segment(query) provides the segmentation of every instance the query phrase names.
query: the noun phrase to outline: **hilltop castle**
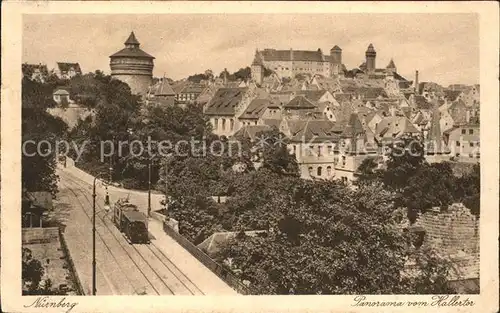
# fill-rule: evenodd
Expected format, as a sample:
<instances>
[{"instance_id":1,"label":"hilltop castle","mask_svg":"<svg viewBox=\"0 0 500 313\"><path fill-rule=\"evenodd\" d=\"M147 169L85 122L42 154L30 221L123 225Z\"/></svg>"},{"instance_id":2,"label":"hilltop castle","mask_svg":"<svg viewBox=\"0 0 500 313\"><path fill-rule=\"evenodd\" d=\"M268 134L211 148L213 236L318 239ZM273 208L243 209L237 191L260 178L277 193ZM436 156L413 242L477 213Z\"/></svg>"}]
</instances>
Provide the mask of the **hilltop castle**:
<instances>
[{"instance_id":1,"label":"hilltop castle","mask_svg":"<svg viewBox=\"0 0 500 313\"><path fill-rule=\"evenodd\" d=\"M317 75L321 75L325 77L333 77L344 76L348 72L345 66L342 62L342 49L336 45L330 51L330 55L324 55L321 49L315 51L293 50L285 50L265 49L261 51L256 50L254 58L251 67L252 79L258 84L262 84L265 69L272 71L282 78L285 77L293 78L298 74L307 74L311 76ZM365 53L366 61L360 65L359 70L354 74L361 73L370 78L383 78L377 76L390 76L396 73L396 67L392 58L389 64L385 69L376 69L376 51L371 43Z\"/></svg>"},{"instance_id":2,"label":"hilltop castle","mask_svg":"<svg viewBox=\"0 0 500 313\"><path fill-rule=\"evenodd\" d=\"M110 56L110 60L111 76L128 84L133 94L144 95L146 94L152 82L153 70L154 65L153 61L155 58L139 48L140 44L136 38L134 33L132 31L125 43L125 48Z\"/></svg>"}]
</instances>

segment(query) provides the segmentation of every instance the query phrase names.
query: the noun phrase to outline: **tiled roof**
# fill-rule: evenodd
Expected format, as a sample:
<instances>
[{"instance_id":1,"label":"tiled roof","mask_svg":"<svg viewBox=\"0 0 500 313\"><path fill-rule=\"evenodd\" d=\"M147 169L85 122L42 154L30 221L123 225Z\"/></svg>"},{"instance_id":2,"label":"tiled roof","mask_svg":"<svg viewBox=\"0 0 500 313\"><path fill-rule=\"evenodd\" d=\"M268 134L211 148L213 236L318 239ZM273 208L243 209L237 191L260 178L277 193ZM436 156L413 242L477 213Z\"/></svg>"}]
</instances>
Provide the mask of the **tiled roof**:
<instances>
[{"instance_id":1,"label":"tiled roof","mask_svg":"<svg viewBox=\"0 0 500 313\"><path fill-rule=\"evenodd\" d=\"M358 95L362 95L365 99L375 99L379 97L380 96L384 98L388 97L384 89L385 88L377 87L371 87L373 88L367 87L361 87L354 90L354 93Z\"/></svg>"},{"instance_id":2,"label":"tiled roof","mask_svg":"<svg viewBox=\"0 0 500 313\"><path fill-rule=\"evenodd\" d=\"M383 119L379 122L376 128L376 135L381 138L397 138L404 134L417 134L421 132L405 117L394 116L390 116Z\"/></svg>"},{"instance_id":3,"label":"tiled roof","mask_svg":"<svg viewBox=\"0 0 500 313\"><path fill-rule=\"evenodd\" d=\"M415 100L415 104L417 108L418 109L431 109L433 105L427 101L425 97L423 96L416 95L414 98Z\"/></svg>"},{"instance_id":4,"label":"tiled roof","mask_svg":"<svg viewBox=\"0 0 500 313\"><path fill-rule=\"evenodd\" d=\"M316 51L294 50L284 50L266 49L261 51L261 55L264 61L307 61L324 62L325 60L324 56L320 50Z\"/></svg>"},{"instance_id":5,"label":"tiled roof","mask_svg":"<svg viewBox=\"0 0 500 313\"><path fill-rule=\"evenodd\" d=\"M279 129L279 127L281 123L281 119L264 119L262 120L264 124L270 126L270 127L274 127Z\"/></svg>"},{"instance_id":6,"label":"tiled roof","mask_svg":"<svg viewBox=\"0 0 500 313\"><path fill-rule=\"evenodd\" d=\"M43 74L49 75L48 74L48 70L47 65L43 64L31 64L23 63L22 66L22 71L24 75L31 75L35 69L37 69Z\"/></svg>"},{"instance_id":7,"label":"tiled roof","mask_svg":"<svg viewBox=\"0 0 500 313\"><path fill-rule=\"evenodd\" d=\"M292 99L291 101L284 105L285 108L290 109L309 109L316 108L316 105L303 96L299 95Z\"/></svg>"},{"instance_id":8,"label":"tiled roof","mask_svg":"<svg viewBox=\"0 0 500 313\"><path fill-rule=\"evenodd\" d=\"M219 88L208 104L206 109L205 114L210 115L234 115L235 111L235 107L239 104L242 99L244 94L247 92L248 88Z\"/></svg>"},{"instance_id":9,"label":"tiled roof","mask_svg":"<svg viewBox=\"0 0 500 313\"><path fill-rule=\"evenodd\" d=\"M455 90L446 90L444 91L445 97L446 99L452 102L456 101L458 97L461 93L463 91Z\"/></svg>"},{"instance_id":10,"label":"tiled roof","mask_svg":"<svg viewBox=\"0 0 500 313\"><path fill-rule=\"evenodd\" d=\"M241 116L238 118L251 119L257 119L261 117L270 103L270 100L266 99L254 99L248 106Z\"/></svg>"},{"instance_id":11,"label":"tiled roof","mask_svg":"<svg viewBox=\"0 0 500 313\"><path fill-rule=\"evenodd\" d=\"M306 90L308 91L303 91L297 92L297 94L302 95L309 100L310 100L314 102L318 102L323 95L328 91L325 90Z\"/></svg>"},{"instance_id":12,"label":"tiled roof","mask_svg":"<svg viewBox=\"0 0 500 313\"><path fill-rule=\"evenodd\" d=\"M290 120L287 122L290 130L291 136L290 141L302 141L304 140L308 142L338 141L339 137L333 130L335 123L331 121L322 119L323 120Z\"/></svg>"},{"instance_id":13,"label":"tiled roof","mask_svg":"<svg viewBox=\"0 0 500 313\"><path fill-rule=\"evenodd\" d=\"M348 121L342 133L342 137L347 138L352 138L356 137L356 136L364 133L364 130L361 122L357 113L352 113L350 116Z\"/></svg>"},{"instance_id":14,"label":"tiled roof","mask_svg":"<svg viewBox=\"0 0 500 313\"><path fill-rule=\"evenodd\" d=\"M136 38L134 32L131 32L131 33L125 43L125 45L138 45L140 44Z\"/></svg>"},{"instance_id":15,"label":"tiled roof","mask_svg":"<svg viewBox=\"0 0 500 313\"><path fill-rule=\"evenodd\" d=\"M179 94L189 83L189 81L180 81L178 82L174 82L171 86L175 94Z\"/></svg>"},{"instance_id":16,"label":"tiled roof","mask_svg":"<svg viewBox=\"0 0 500 313\"><path fill-rule=\"evenodd\" d=\"M261 56L259 52L257 50L254 57L254 59L251 65L263 65L262 57Z\"/></svg>"},{"instance_id":17,"label":"tiled roof","mask_svg":"<svg viewBox=\"0 0 500 313\"><path fill-rule=\"evenodd\" d=\"M72 68L75 72L81 74L82 72L79 63L69 63L57 62L58 68L60 72L67 72Z\"/></svg>"},{"instance_id":18,"label":"tiled roof","mask_svg":"<svg viewBox=\"0 0 500 313\"><path fill-rule=\"evenodd\" d=\"M175 94L174 90L172 88L169 83L167 79L162 79L154 86L153 86L150 92L156 96L174 96Z\"/></svg>"},{"instance_id":19,"label":"tiled roof","mask_svg":"<svg viewBox=\"0 0 500 313\"><path fill-rule=\"evenodd\" d=\"M351 100L352 94L348 93L338 93L334 95L334 98L340 103Z\"/></svg>"},{"instance_id":20,"label":"tiled roof","mask_svg":"<svg viewBox=\"0 0 500 313\"><path fill-rule=\"evenodd\" d=\"M139 48L125 48L121 50L110 56L110 58L123 57L141 58L148 59L155 59L154 57L145 52Z\"/></svg>"}]
</instances>

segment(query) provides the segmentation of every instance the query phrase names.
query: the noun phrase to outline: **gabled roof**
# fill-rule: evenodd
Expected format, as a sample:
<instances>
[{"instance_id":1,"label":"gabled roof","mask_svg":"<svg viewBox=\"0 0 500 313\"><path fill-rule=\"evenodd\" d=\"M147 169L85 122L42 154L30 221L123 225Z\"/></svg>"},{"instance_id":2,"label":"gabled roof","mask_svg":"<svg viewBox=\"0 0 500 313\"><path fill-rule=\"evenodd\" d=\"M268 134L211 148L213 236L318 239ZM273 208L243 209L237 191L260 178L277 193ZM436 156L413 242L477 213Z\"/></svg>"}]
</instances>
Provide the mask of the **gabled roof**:
<instances>
[{"instance_id":1,"label":"gabled roof","mask_svg":"<svg viewBox=\"0 0 500 313\"><path fill-rule=\"evenodd\" d=\"M445 98L449 101L453 102L457 100L458 96L463 92L459 90L444 90Z\"/></svg>"},{"instance_id":2,"label":"gabled roof","mask_svg":"<svg viewBox=\"0 0 500 313\"><path fill-rule=\"evenodd\" d=\"M262 120L264 124L270 127L276 127L278 130L282 120L280 119L264 119Z\"/></svg>"},{"instance_id":3,"label":"gabled roof","mask_svg":"<svg viewBox=\"0 0 500 313\"><path fill-rule=\"evenodd\" d=\"M82 72L79 63L73 63L57 62L58 68L60 72L67 72L72 68L75 72L81 74Z\"/></svg>"},{"instance_id":4,"label":"gabled roof","mask_svg":"<svg viewBox=\"0 0 500 313\"><path fill-rule=\"evenodd\" d=\"M327 90L305 90L307 91L303 91L297 92L297 94L302 95L309 100L314 102L318 102L324 95L324 94L328 92Z\"/></svg>"},{"instance_id":5,"label":"gabled roof","mask_svg":"<svg viewBox=\"0 0 500 313\"><path fill-rule=\"evenodd\" d=\"M210 115L234 115L235 111L235 107L240 103L242 99L244 94L248 91L248 88L219 88L215 94L207 105L205 112L205 114Z\"/></svg>"},{"instance_id":6,"label":"gabled roof","mask_svg":"<svg viewBox=\"0 0 500 313\"><path fill-rule=\"evenodd\" d=\"M254 99L248 106L239 118L246 119L257 119L261 117L264 113L270 102L270 100L266 99Z\"/></svg>"},{"instance_id":7,"label":"gabled roof","mask_svg":"<svg viewBox=\"0 0 500 313\"><path fill-rule=\"evenodd\" d=\"M395 116L391 116L383 119L379 122L376 128L376 135L380 138L397 138L405 134L417 134L421 132L405 117Z\"/></svg>"},{"instance_id":8,"label":"gabled roof","mask_svg":"<svg viewBox=\"0 0 500 313\"><path fill-rule=\"evenodd\" d=\"M414 98L417 109L427 109L425 110L431 109L433 105L429 102L428 102L424 96L416 95Z\"/></svg>"},{"instance_id":9,"label":"gabled roof","mask_svg":"<svg viewBox=\"0 0 500 313\"><path fill-rule=\"evenodd\" d=\"M288 120L287 122L290 132L291 137L290 138L291 141L302 142L302 141L313 142L322 142L327 141L334 142L339 140L339 136L333 130L335 123L331 121L325 119L317 120L310 120L300 119L298 120Z\"/></svg>"},{"instance_id":10,"label":"gabled roof","mask_svg":"<svg viewBox=\"0 0 500 313\"><path fill-rule=\"evenodd\" d=\"M362 134L365 132L363 128L362 124L357 113L352 113L350 116L348 121L342 133L342 137L347 138L354 138L358 135Z\"/></svg>"},{"instance_id":11,"label":"gabled roof","mask_svg":"<svg viewBox=\"0 0 500 313\"><path fill-rule=\"evenodd\" d=\"M251 65L261 65L262 67L263 63L262 58L259 52L260 51L256 51L254 58L254 59Z\"/></svg>"},{"instance_id":12,"label":"gabled roof","mask_svg":"<svg viewBox=\"0 0 500 313\"><path fill-rule=\"evenodd\" d=\"M233 136L233 137L240 138L247 138L253 141L260 132L267 131L271 129L271 127L267 125L253 125L247 126L249 125L245 126L244 126L236 132Z\"/></svg>"},{"instance_id":13,"label":"gabled roof","mask_svg":"<svg viewBox=\"0 0 500 313\"><path fill-rule=\"evenodd\" d=\"M384 88L380 87L360 87L356 89L355 88L354 93L358 95L362 95L364 99L375 99L379 97L380 96L384 98L388 97L386 93Z\"/></svg>"},{"instance_id":14,"label":"gabled roof","mask_svg":"<svg viewBox=\"0 0 500 313\"><path fill-rule=\"evenodd\" d=\"M285 108L290 109L312 109L316 108L316 105L302 95L299 95L292 99L291 101L284 105Z\"/></svg>"},{"instance_id":15,"label":"gabled roof","mask_svg":"<svg viewBox=\"0 0 500 313\"><path fill-rule=\"evenodd\" d=\"M176 94L170 85L167 79L161 79L156 85L152 87L152 89L150 93L154 94L156 96L173 96Z\"/></svg>"}]
</instances>

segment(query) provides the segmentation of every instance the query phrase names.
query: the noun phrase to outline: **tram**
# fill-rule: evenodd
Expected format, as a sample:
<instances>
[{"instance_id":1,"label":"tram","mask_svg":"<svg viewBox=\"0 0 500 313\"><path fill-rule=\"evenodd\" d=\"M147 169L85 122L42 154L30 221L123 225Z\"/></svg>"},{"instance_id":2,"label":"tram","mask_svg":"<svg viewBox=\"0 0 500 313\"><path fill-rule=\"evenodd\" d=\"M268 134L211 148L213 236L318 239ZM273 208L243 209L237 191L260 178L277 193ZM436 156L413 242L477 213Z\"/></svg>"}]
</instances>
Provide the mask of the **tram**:
<instances>
[{"instance_id":1,"label":"tram","mask_svg":"<svg viewBox=\"0 0 500 313\"><path fill-rule=\"evenodd\" d=\"M126 238L132 243L150 243L148 232L148 220L146 215L138 210L137 206L129 202L128 199L120 199L114 204L113 215L113 222L121 232L125 234Z\"/></svg>"}]
</instances>

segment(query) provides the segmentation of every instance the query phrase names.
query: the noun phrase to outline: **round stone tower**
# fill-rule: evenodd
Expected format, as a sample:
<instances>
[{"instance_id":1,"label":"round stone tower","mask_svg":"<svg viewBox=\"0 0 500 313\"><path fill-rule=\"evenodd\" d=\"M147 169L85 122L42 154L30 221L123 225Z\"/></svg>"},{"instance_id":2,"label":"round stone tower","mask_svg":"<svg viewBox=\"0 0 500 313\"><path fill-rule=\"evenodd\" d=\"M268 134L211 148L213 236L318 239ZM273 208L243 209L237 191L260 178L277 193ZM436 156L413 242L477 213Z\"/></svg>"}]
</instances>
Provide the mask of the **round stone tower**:
<instances>
[{"instance_id":1,"label":"round stone tower","mask_svg":"<svg viewBox=\"0 0 500 313\"><path fill-rule=\"evenodd\" d=\"M128 84L133 94L144 95L146 94L152 82L152 73L154 65L153 61L154 57L145 52L139 48L140 44L136 38L132 31L125 43L125 48L110 56L110 60L111 76Z\"/></svg>"}]
</instances>

